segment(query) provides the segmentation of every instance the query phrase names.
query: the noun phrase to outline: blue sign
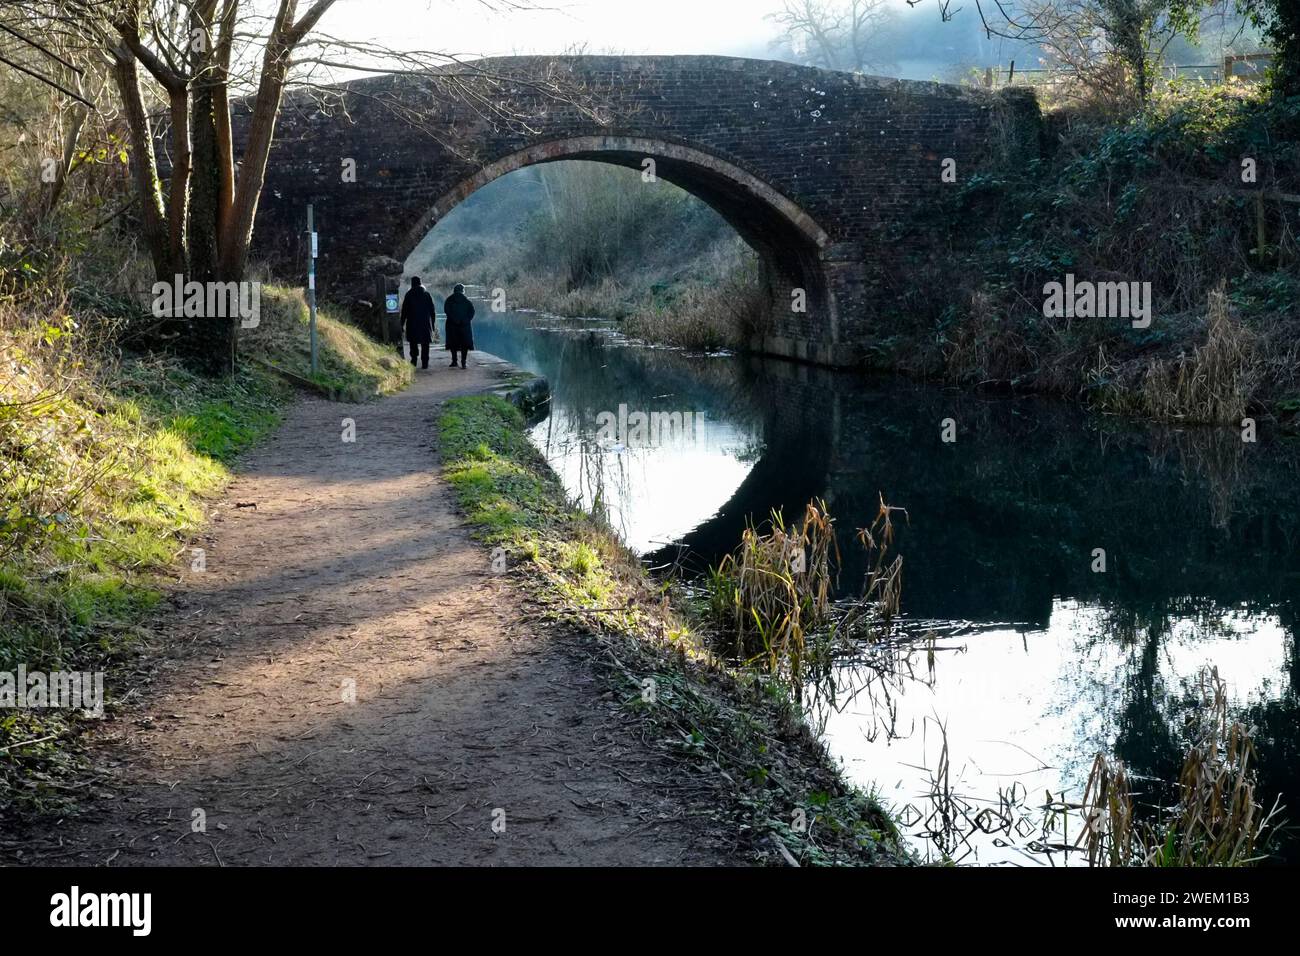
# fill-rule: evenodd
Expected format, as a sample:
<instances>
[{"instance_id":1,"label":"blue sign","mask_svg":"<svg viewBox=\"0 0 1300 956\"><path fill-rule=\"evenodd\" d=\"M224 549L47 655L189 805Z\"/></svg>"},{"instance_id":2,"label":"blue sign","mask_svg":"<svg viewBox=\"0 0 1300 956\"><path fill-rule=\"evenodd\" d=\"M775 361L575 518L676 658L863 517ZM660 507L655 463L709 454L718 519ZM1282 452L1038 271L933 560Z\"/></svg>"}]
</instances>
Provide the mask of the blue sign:
<instances>
[{"instance_id":1,"label":"blue sign","mask_svg":"<svg viewBox=\"0 0 1300 956\"><path fill-rule=\"evenodd\" d=\"M389 313L397 313L399 310L398 298L399 300L398 293L388 293L385 298L386 304L386 311Z\"/></svg>"}]
</instances>

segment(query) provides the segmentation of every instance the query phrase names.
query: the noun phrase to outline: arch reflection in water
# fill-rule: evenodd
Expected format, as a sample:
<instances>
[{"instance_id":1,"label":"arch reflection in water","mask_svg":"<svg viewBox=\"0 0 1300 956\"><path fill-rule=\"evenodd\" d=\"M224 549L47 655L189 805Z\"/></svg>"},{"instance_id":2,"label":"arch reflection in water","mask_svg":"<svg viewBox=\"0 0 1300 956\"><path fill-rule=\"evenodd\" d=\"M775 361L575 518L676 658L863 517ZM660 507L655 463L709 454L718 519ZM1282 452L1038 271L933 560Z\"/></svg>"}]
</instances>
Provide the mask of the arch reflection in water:
<instances>
[{"instance_id":1,"label":"arch reflection in water","mask_svg":"<svg viewBox=\"0 0 1300 956\"><path fill-rule=\"evenodd\" d=\"M475 323L479 347L546 376L553 390L547 414L530 428L531 437L573 496L586 510L603 515L633 550L644 555L665 547L712 518L744 482L761 454L761 422L725 385L730 361L692 359L674 350L630 348L602 323L563 321L529 314L501 313ZM645 416L644 428L638 426L638 416Z\"/></svg>"}]
</instances>

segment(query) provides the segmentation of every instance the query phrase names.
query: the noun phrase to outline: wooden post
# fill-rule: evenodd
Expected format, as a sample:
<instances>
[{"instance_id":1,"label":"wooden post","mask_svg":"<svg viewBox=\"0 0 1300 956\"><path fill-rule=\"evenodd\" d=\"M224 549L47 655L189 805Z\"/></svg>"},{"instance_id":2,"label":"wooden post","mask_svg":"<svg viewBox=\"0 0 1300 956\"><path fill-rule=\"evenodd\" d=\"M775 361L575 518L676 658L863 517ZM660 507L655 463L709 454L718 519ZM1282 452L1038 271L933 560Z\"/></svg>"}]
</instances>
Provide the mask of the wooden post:
<instances>
[{"instance_id":1,"label":"wooden post","mask_svg":"<svg viewBox=\"0 0 1300 956\"><path fill-rule=\"evenodd\" d=\"M388 291L388 279L382 275L375 275L374 283L375 300L377 304L376 309L378 313L379 338L382 343L389 344L389 319L386 306L386 298Z\"/></svg>"}]
</instances>

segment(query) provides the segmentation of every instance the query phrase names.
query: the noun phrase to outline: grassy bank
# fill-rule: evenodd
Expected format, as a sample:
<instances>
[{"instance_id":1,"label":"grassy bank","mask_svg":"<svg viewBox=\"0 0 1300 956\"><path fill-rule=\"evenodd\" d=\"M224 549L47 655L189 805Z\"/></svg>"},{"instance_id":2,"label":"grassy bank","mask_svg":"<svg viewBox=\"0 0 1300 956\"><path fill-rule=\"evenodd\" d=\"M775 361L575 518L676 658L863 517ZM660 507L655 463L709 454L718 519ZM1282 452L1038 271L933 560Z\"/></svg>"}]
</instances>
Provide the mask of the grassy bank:
<instances>
[{"instance_id":1,"label":"grassy bank","mask_svg":"<svg viewBox=\"0 0 1300 956\"><path fill-rule=\"evenodd\" d=\"M897 308L881 322L873 364L980 387L1048 392L1082 400L1098 409L1173 423L1237 423L1248 414L1293 420L1300 392L1300 250L1295 239L1300 222L1300 101L1274 98L1258 88L1172 86L1141 115L1091 116L1063 111L1046 116L1046 155L1026 161L1016 156L966 171L917 230L951 237L947 256L910 261L898 268ZM1085 282L1150 283L1150 327L1133 328L1127 317L1046 318L1045 284L1064 281L1068 273Z\"/></svg>"},{"instance_id":2,"label":"grassy bank","mask_svg":"<svg viewBox=\"0 0 1300 956\"><path fill-rule=\"evenodd\" d=\"M381 346L351 323L335 318L327 307L319 308L317 319L318 349L318 370L314 375L311 370L309 339L309 311L302 289L271 285L263 288L261 320L257 327L242 331L241 350L247 356L264 361L296 377L310 382L342 401L359 402L398 391L411 382L411 365L397 357L394 348Z\"/></svg>"},{"instance_id":3,"label":"grassy bank","mask_svg":"<svg viewBox=\"0 0 1300 956\"><path fill-rule=\"evenodd\" d=\"M742 836L756 859L779 863L787 852L802 864L893 864L909 862L893 824L876 800L848 785L800 715L786 684L755 671L731 667L710 653L614 533L568 503L561 485L524 433L522 416L512 405L494 396L455 399L446 404L439 420L439 438L445 473L479 538L487 545L504 549L511 572L520 575L553 620L580 632L591 661L628 708L643 717L656 744L689 769L689 780L714 793L699 802L716 808L719 824Z\"/></svg>"},{"instance_id":4,"label":"grassy bank","mask_svg":"<svg viewBox=\"0 0 1300 956\"><path fill-rule=\"evenodd\" d=\"M262 325L242 343L248 360L234 377L215 379L196 374L174 355L125 351L119 344L135 317L130 299L91 308L75 290L64 295L49 286L31 285L0 299L0 643L0 671L104 671L109 703L120 692L130 658L149 641L148 615L162 597L169 576L206 520L207 500L224 486L239 455L274 430L293 397L293 389L267 366L306 372L301 293L277 287L264 291ZM81 759L76 742L80 718L54 709L0 709L0 809L57 809L66 794L62 779ZM349 327L322 316L319 383L356 397L394 390L409 380L409 367Z\"/></svg>"}]
</instances>

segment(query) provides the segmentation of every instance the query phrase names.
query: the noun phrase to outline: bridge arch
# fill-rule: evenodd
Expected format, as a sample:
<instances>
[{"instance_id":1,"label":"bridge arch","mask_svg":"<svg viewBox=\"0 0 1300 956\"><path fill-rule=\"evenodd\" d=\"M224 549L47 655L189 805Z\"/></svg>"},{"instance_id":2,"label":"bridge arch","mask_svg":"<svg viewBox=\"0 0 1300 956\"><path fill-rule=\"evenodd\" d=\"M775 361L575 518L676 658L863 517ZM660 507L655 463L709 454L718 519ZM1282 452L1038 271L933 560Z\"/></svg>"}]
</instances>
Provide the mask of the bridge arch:
<instances>
[{"instance_id":1,"label":"bridge arch","mask_svg":"<svg viewBox=\"0 0 1300 956\"><path fill-rule=\"evenodd\" d=\"M795 202L753 174L724 159L691 146L644 137L598 134L570 137L531 144L488 163L443 193L403 236L392 257L403 262L424 236L470 195L500 177L529 166L569 160L583 160L616 165L642 172L646 159L654 160L654 175L689 192L718 212L759 256L772 309L787 307L796 288L806 291L807 307L815 314L825 314L827 293L819 255L833 243L830 234Z\"/></svg>"}]
</instances>

